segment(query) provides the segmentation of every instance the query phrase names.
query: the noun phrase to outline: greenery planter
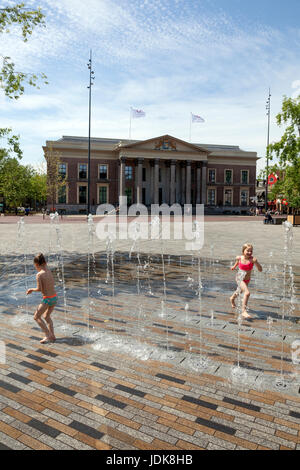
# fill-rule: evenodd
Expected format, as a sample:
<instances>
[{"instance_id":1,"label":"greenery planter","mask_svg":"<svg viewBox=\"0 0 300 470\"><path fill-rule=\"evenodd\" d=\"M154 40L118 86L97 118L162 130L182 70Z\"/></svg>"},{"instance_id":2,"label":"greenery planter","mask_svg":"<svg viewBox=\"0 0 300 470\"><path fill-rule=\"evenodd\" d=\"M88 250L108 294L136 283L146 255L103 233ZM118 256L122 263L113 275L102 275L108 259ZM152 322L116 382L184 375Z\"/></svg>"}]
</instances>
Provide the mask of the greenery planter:
<instances>
[{"instance_id":1,"label":"greenery planter","mask_svg":"<svg viewBox=\"0 0 300 470\"><path fill-rule=\"evenodd\" d=\"M288 221L289 222L293 224L293 226L300 225L300 215L288 215L287 219Z\"/></svg>"}]
</instances>

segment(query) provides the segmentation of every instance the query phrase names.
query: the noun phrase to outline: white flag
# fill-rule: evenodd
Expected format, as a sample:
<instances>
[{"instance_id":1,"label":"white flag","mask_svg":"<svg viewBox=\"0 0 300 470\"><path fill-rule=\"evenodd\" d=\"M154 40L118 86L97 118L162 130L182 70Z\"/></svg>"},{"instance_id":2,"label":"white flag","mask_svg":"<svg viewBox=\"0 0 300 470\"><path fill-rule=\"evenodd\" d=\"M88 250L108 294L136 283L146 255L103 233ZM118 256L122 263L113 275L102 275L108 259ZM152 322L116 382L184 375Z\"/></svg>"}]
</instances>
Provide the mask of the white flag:
<instances>
[{"instance_id":1,"label":"white flag","mask_svg":"<svg viewBox=\"0 0 300 470\"><path fill-rule=\"evenodd\" d=\"M192 112L191 114L192 118L192 122L200 122L202 123L206 121L201 117L201 116L193 114Z\"/></svg>"},{"instance_id":2,"label":"white flag","mask_svg":"<svg viewBox=\"0 0 300 470\"><path fill-rule=\"evenodd\" d=\"M135 109L131 108L131 117L134 118L138 118L145 117L146 115L144 111L143 110Z\"/></svg>"}]
</instances>

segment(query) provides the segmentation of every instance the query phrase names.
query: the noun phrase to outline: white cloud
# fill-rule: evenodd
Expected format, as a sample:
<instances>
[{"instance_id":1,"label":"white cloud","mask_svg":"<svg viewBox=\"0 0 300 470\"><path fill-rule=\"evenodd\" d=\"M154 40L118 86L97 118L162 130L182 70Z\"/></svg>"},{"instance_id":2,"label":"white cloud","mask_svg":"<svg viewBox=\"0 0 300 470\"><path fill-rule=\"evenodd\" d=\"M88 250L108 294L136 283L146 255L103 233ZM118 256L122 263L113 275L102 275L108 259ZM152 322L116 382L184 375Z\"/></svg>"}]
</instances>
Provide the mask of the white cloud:
<instances>
[{"instance_id":1,"label":"white cloud","mask_svg":"<svg viewBox=\"0 0 300 470\"><path fill-rule=\"evenodd\" d=\"M62 134L87 135L87 73L86 64L89 48L93 48L94 64L96 79L93 89L93 135L126 138L128 134L128 110L130 105L145 108L148 118L133 123L133 137L144 138L168 132L184 139L188 139L188 117L191 110L204 116L206 120L205 126L193 126L193 140L211 143L235 144L264 154L266 137L265 102L269 85L272 89L272 139L279 134L274 117L279 110L282 94L292 94L291 83L300 79L300 71L297 45L300 40L299 29L285 34L266 25L245 25L222 11L197 11L203 2L180 0L89 0L83 3L79 0L44 0L43 5L46 15L47 28L37 28L29 42L24 45L18 32L0 37L0 48L13 57L17 65L26 71L45 71L50 77L50 85L37 93L27 93L16 104L0 98L0 105L3 113L2 122L8 122L29 140L25 140L26 158L40 155L42 145L47 138L59 138ZM38 6L38 1L31 0L29 5Z\"/></svg>"}]
</instances>

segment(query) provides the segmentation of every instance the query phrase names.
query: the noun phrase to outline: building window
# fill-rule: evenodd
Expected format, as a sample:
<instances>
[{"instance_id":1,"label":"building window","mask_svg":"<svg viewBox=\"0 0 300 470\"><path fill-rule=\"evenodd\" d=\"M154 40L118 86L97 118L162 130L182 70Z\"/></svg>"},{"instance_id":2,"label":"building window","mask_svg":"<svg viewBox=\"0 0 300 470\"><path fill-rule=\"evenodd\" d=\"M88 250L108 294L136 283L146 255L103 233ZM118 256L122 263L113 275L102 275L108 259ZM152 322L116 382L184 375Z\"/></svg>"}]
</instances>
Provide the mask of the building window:
<instances>
[{"instance_id":1,"label":"building window","mask_svg":"<svg viewBox=\"0 0 300 470\"><path fill-rule=\"evenodd\" d=\"M208 202L207 200L208 205L215 205L216 203L216 190L214 189L208 189Z\"/></svg>"},{"instance_id":2,"label":"building window","mask_svg":"<svg viewBox=\"0 0 300 470\"><path fill-rule=\"evenodd\" d=\"M108 170L107 165L99 165L99 179L107 179L108 177Z\"/></svg>"},{"instance_id":3,"label":"building window","mask_svg":"<svg viewBox=\"0 0 300 470\"><path fill-rule=\"evenodd\" d=\"M107 186L100 186L99 189L99 204L107 204L108 200L107 195Z\"/></svg>"},{"instance_id":4,"label":"building window","mask_svg":"<svg viewBox=\"0 0 300 470\"><path fill-rule=\"evenodd\" d=\"M132 180L133 174L133 170L132 166L125 166L125 176L126 180Z\"/></svg>"},{"instance_id":5,"label":"building window","mask_svg":"<svg viewBox=\"0 0 300 470\"><path fill-rule=\"evenodd\" d=\"M132 188L126 188L125 191L125 196L127 196L127 205L131 205L132 203ZM133 167L128 167L131 168Z\"/></svg>"},{"instance_id":6,"label":"building window","mask_svg":"<svg viewBox=\"0 0 300 470\"><path fill-rule=\"evenodd\" d=\"M159 168L159 182L161 182L161 168Z\"/></svg>"},{"instance_id":7,"label":"building window","mask_svg":"<svg viewBox=\"0 0 300 470\"><path fill-rule=\"evenodd\" d=\"M144 204L145 206L146 202L146 188L142 188L142 204Z\"/></svg>"},{"instance_id":8,"label":"building window","mask_svg":"<svg viewBox=\"0 0 300 470\"><path fill-rule=\"evenodd\" d=\"M244 184L249 184L249 171L247 170L242 170L241 173L241 183Z\"/></svg>"},{"instance_id":9,"label":"building window","mask_svg":"<svg viewBox=\"0 0 300 470\"><path fill-rule=\"evenodd\" d=\"M60 165L59 163L59 174L61 178L61 179L65 179L66 178L67 168L66 164L65 163L61 163Z\"/></svg>"},{"instance_id":10,"label":"building window","mask_svg":"<svg viewBox=\"0 0 300 470\"><path fill-rule=\"evenodd\" d=\"M79 179L87 179L87 164L79 164Z\"/></svg>"},{"instance_id":11,"label":"building window","mask_svg":"<svg viewBox=\"0 0 300 470\"><path fill-rule=\"evenodd\" d=\"M79 186L79 190L78 188L79 194L79 204L86 204L87 200L87 186Z\"/></svg>"},{"instance_id":12,"label":"building window","mask_svg":"<svg viewBox=\"0 0 300 470\"><path fill-rule=\"evenodd\" d=\"M142 181L145 182L146 182L146 169L147 168L143 167L142 172Z\"/></svg>"},{"instance_id":13,"label":"building window","mask_svg":"<svg viewBox=\"0 0 300 470\"><path fill-rule=\"evenodd\" d=\"M240 197L240 202L241 206L248 206L248 194L249 196L248 190L241 190Z\"/></svg>"},{"instance_id":14,"label":"building window","mask_svg":"<svg viewBox=\"0 0 300 470\"><path fill-rule=\"evenodd\" d=\"M232 204L232 189L225 189L224 194L224 205L227 206L231 206Z\"/></svg>"},{"instance_id":15,"label":"building window","mask_svg":"<svg viewBox=\"0 0 300 470\"><path fill-rule=\"evenodd\" d=\"M58 191L58 203L61 204L66 204L66 186L64 185L65 186L61 186Z\"/></svg>"},{"instance_id":16,"label":"building window","mask_svg":"<svg viewBox=\"0 0 300 470\"><path fill-rule=\"evenodd\" d=\"M209 169L208 172L208 182L211 183L215 183L216 181L215 174L216 176L216 170L214 169Z\"/></svg>"},{"instance_id":17,"label":"building window","mask_svg":"<svg viewBox=\"0 0 300 470\"><path fill-rule=\"evenodd\" d=\"M225 183L230 184L232 183L232 170L228 169L230 170L225 170Z\"/></svg>"}]
</instances>

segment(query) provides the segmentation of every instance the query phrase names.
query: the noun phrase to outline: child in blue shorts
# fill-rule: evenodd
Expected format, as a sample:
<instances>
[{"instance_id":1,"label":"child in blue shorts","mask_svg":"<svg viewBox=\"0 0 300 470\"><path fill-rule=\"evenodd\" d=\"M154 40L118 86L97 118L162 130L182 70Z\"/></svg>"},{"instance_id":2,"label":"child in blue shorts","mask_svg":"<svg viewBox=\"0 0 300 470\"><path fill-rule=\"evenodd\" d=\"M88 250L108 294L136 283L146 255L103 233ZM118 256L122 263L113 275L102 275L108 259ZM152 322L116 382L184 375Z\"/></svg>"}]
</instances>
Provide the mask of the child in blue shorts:
<instances>
[{"instance_id":1,"label":"child in blue shorts","mask_svg":"<svg viewBox=\"0 0 300 470\"><path fill-rule=\"evenodd\" d=\"M44 255L41 253L34 258L34 263L35 267L38 272L36 276L37 284L36 288L27 289L26 296L34 292L41 292L43 296L42 303L38 307L34 315L34 318L46 336L40 341L43 344L50 342L54 342L56 339L53 324L50 316L54 309L57 303L57 296L55 289L54 279L50 269L48 267ZM42 315L45 320L43 322Z\"/></svg>"}]
</instances>

